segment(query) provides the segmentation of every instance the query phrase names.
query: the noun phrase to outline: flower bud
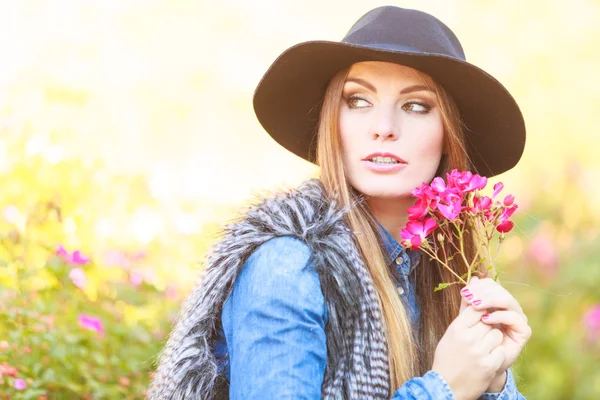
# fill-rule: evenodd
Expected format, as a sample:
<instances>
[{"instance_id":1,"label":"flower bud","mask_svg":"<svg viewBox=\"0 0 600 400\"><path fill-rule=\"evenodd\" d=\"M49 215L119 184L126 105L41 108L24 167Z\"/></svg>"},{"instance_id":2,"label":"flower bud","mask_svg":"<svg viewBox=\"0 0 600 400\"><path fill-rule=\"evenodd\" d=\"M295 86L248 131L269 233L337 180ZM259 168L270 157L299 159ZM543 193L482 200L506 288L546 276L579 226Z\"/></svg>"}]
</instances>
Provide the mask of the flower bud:
<instances>
[{"instance_id":1,"label":"flower bud","mask_svg":"<svg viewBox=\"0 0 600 400\"><path fill-rule=\"evenodd\" d=\"M443 243L445 239L444 235L442 233L438 233L437 236L437 238L438 242Z\"/></svg>"},{"instance_id":2,"label":"flower bud","mask_svg":"<svg viewBox=\"0 0 600 400\"><path fill-rule=\"evenodd\" d=\"M510 194L506 196L503 202L504 206L509 207L513 205L515 198L513 195Z\"/></svg>"}]
</instances>

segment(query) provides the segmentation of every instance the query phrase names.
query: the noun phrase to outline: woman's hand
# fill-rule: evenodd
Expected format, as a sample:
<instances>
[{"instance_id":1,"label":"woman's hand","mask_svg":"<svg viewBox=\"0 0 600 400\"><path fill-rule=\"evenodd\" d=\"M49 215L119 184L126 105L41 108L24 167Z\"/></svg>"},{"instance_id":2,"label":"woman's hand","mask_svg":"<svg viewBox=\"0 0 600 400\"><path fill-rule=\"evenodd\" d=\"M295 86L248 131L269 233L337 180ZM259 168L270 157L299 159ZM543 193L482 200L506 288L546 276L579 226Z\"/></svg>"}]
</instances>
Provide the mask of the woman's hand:
<instances>
[{"instance_id":1,"label":"woman's hand","mask_svg":"<svg viewBox=\"0 0 600 400\"><path fill-rule=\"evenodd\" d=\"M504 336L501 331L481 322L481 318L486 312L476 310L472 307L466 306L449 326L438 344L435 352L432 370L438 372L449 384L456 399L461 400L477 399L490 385L505 363L505 357L504 350L501 344Z\"/></svg>"},{"instance_id":2,"label":"woman's hand","mask_svg":"<svg viewBox=\"0 0 600 400\"><path fill-rule=\"evenodd\" d=\"M468 286L461 290L461 294L468 305L472 306L475 310L485 312L482 316L482 322L490 326L499 326L504 334L502 344L506 354L506 358L502 366L502 372L506 371L517 359L524 346L531 336L533 332L527 322L528 320L517 300L504 288L492 279L488 278L484 279L480 279L476 277L472 277Z\"/></svg>"}]
</instances>

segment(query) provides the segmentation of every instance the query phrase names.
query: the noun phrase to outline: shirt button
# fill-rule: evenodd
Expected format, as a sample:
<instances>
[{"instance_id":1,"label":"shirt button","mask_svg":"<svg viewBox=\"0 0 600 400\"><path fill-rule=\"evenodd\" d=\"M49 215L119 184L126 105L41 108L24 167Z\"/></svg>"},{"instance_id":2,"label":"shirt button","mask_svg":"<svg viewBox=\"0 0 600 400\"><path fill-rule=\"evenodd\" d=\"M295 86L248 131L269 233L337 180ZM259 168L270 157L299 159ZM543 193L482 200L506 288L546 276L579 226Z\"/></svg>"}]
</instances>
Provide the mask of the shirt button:
<instances>
[{"instance_id":1,"label":"shirt button","mask_svg":"<svg viewBox=\"0 0 600 400\"><path fill-rule=\"evenodd\" d=\"M397 290L398 290L399 295L402 295L400 296L404 295L405 291L403 287L402 286L398 286Z\"/></svg>"},{"instance_id":2,"label":"shirt button","mask_svg":"<svg viewBox=\"0 0 600 400\"><path fill-rule=\"evenodd\" d=\"M400 256L398 256L395 260L396 264L398 265L402 265L403 261L402 257Z\"/></svg>"}]
</instances>

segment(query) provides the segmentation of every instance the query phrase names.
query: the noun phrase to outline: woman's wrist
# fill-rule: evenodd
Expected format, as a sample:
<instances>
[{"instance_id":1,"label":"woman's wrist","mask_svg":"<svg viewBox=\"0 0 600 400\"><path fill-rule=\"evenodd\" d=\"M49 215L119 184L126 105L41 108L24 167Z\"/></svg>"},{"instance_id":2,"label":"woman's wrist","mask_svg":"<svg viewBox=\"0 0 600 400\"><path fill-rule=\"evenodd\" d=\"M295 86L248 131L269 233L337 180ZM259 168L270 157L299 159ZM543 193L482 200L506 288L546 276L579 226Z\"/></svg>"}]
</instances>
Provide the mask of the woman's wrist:
<instances>
[{"instance_id":1,"label":"woman's wrist","mask_svg":"<svg viewBox=\"0 0 600 400\"><path fill-rule=\"evenodd\" d=\"M507 371L505 370L495 376L486 391L486 393L498 393L503 391L505 384L506 386L507 376Z\"/></svg>"}]
</instances>

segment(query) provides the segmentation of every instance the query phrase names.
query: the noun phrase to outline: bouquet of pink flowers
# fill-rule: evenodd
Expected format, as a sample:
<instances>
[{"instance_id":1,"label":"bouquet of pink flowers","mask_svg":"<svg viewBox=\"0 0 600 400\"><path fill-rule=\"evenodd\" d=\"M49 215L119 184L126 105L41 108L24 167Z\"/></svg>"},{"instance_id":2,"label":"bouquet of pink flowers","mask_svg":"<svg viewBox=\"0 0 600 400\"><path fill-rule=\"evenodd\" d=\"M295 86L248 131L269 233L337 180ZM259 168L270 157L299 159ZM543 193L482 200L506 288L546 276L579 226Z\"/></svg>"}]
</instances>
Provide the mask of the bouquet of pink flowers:
<instances>
[{"instance_id":1,"label":"bouquet of pink flowers","mask_svg":"<svg viewBox=\"0 0 600 400\"><path fill-rule=\"evenodd\" d=\"M509 194L501 201L496 199L503 188L502 182L494 184L492 197L484 196L479 192L487 186L487 178L467 171L461 172L454 170L446 176L446 181L440 177L434 178L431 184L423 184L411 192L417 199L415 205L408 208L409 220L405 228L401 232L403 246L413 249L420 249L427 255L452 272L458 281L440 283L434 290L441 290L453 284L468 284L472 275L480 270L481 264L485 265L488 272L493 269L493 263L504 237L515 225L510 219L518 206L514 201L514 196ZM449 265L449 261L458 258L464 262L467 272L459 276ZM465 250L467 237L476 239L475 255L470 257ZM492 258L492 246L495 238L497 238L496 252Z\"/></svg>"}]
</instances>

